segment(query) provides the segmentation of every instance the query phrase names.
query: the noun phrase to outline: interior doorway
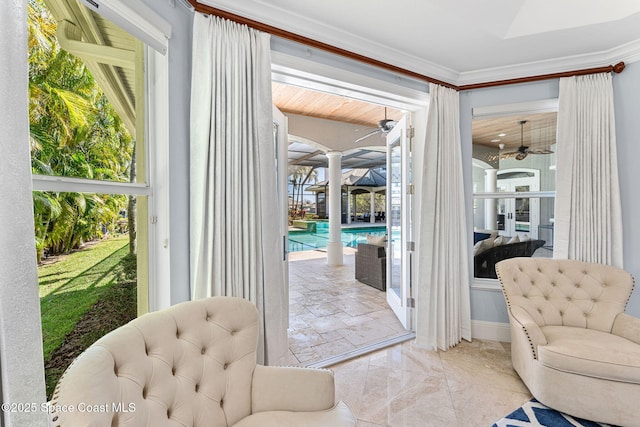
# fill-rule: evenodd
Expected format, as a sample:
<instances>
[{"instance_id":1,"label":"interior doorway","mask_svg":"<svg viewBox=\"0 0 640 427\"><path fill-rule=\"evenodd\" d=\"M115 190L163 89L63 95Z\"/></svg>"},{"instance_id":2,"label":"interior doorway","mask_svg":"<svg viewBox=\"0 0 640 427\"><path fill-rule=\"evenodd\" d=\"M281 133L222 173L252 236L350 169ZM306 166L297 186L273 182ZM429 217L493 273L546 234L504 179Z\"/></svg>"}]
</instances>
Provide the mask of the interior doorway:
<instances>
[{"instance_id":1,"label":"interior doorway","mask_svg":"<svg viewBox=\"0 0 640 427\"><path fill-rule=\"evenodd\" d=\"M326 253L321 249L289 254L289 292L290 319L289 323L290 357L289 363L310 366L324 366L404 340L412 338L411 325L399 320L387 302L387 294L355 280L354 269L356 248L344 247L344 265L331 268L326 265ZM308 85L301 82L298 75L297 87L278 88L277 92L286 92L289 102L301 106L301 110L293 110L274 99L274 103L288 115L290 141L296 144L312 141L311 147L322 145L323 141L314 140L316 135L340 134L343 145L336 147L347 161L361 160L373 165L373 159L377 157L383 169L387 170L386 147L386 134L376 121L368 126L361 117L359 123L350 123L325 116L314 116L302 107L314 105L297 92L301 90L318 89L318 81L323 79L317 76ZM366 93L374 90L370 87L365 89L359 98L354 91L347 97L338 95L334 80L332 84L320 91L322 98L328 99L328 95L338 98L341 105L345 105L352 114L363 110L362 103L366 101L371 109L380 111L384 116L378 115L379 120L395 120L395 109L401 115L413 110L426 109L427 93L416 94L413 103L407 102L405 97L387 93L373 97ZM295 164L311 164L315 161L325 161L325 152L321 150L310 150L300 156ZM284 79L275 72L274 86L281 84L281 80L290 81L296 70L288 70ZM365 226L364 222L353 221L352 227ZM402 102L395 100L387 106L386 99L403 98ZM305 124L311 129L311 133L302 133ZM406 266L405 271L409 279L410 269ZM355 219L359 212L349 212Z\"/></svg>"}]
</instances>

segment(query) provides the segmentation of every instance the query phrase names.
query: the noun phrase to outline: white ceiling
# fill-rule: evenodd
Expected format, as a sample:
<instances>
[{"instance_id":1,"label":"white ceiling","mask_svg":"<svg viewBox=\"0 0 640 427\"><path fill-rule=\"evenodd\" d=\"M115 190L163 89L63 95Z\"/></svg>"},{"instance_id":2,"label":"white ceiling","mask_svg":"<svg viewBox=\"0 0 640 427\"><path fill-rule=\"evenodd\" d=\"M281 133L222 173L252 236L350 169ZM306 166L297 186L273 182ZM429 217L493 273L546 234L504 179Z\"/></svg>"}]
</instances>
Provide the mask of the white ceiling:
<instances>
[{"instance_id":1,"label":"white ceiling","mask_svg":"<svg viewBox=\"0 0 640 427\"><path fill-rule=\"evenodd\" d=\"M621 61L632 62L640 59L640 0L397 0L393 2L374 0L326 0L317 2L294 0L199 0L204 4L237 14L390 64L458 85L608 65Z\"/></svg>"}]
</instances>

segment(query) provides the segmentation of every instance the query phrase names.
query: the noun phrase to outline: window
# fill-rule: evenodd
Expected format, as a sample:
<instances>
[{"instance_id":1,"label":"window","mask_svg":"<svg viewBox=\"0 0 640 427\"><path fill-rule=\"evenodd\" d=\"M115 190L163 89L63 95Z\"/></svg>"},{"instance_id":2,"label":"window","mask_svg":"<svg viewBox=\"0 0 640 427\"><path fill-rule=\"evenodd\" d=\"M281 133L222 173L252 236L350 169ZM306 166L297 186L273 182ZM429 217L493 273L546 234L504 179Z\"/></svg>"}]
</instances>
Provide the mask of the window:
<instances>
[{"instance_id":1,"label":"window","mask_svg":"<svg viewBox=\"0 0 640 427\"><path fill-rule=\"evenodd\" d=\"M75 22L76 11L65 1L47 0L56 15L50 14L42 0L29 0L30 126L36 238L39 258L69 252L91 241L96 242L105 236L116 236L96 258L67 280L61 272L42 273L40 283L46 365L61 374L64 367L50 356L63 345L70 330L86 314L91 313L100 297L113 302L113 295L100 288L111 288L104 280L126 283L128 292L124 298L133 303L133 316L169 305L168 219L167 162L168 83L167 79L166 36L160 37L160 43L144 44L144 32L153 30L160 18L150 9L140 14L129 11L125 19L120 19L118 10L133 7L139 12L145 5L135 2L124 5L114 0L100 10L108 13L108 18L87 10L85 19ZM52 322L62 324L67 315L65 328L47 326ZM48 371L48 393L58 378L50 379ZM116 25L111 19L129 26L130 32ZM130 248L136 248L137 256L125 256ZM74 296L83 300L65 308ZM93 336L90 342L82 342L84 348L100 336ZM47 286L60 278L54 290ZM52 330L61 336L48 336ZM161 34L171 33L165 27Z\"/></svg>"},{"instance_id":2,"label":"window","mask_svg":"<svg viewBox=\"0 0 640 427\"><path fill-rule=\"evenodd\" d=\"M472 131L473 139L473 168L474 282L481 282L485 279L496 279L495 264L503 259L520 256L549 257L553 256L553 244L555 191L556 111L518 113L488 117L474 116Z\"/></svg>"}]
</instances>

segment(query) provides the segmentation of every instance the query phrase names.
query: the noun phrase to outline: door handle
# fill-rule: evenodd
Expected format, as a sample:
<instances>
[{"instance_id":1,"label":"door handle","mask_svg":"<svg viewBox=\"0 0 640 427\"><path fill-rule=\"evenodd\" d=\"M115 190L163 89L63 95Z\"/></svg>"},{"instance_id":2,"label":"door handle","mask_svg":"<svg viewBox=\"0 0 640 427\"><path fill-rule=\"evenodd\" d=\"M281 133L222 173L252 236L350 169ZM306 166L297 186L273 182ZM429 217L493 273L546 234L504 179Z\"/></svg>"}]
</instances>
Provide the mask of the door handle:
<instances>
[{"instance_id":1,"label":"door handle","mask_svg":"<svg viewBox=\"0 0 640 427\"><path fill-rule=\"evenodd\" d=\"M283 242L283 261L287 261L288 253L288 240L286 235L284 235L282 236Z\"/></svg>"}]
</instances>

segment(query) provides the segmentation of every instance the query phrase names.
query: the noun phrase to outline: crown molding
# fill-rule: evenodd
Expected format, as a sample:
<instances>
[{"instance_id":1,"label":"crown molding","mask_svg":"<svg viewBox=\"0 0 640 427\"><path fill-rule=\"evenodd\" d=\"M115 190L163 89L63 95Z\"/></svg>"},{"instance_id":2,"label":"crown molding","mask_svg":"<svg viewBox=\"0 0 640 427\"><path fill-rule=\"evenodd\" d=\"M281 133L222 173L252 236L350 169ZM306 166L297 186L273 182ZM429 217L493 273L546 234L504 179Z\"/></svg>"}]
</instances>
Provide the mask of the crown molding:
<instances>
[{"instance_id":1,"label":"crown molding","mask_svg":"<svg viewBox=\"0 0 640 427\"><path fill-rule=\"evenodd\" d=\"M430 77L450 83L456 80L460 76L457 71L440 65L423 58L408 54L399 50L371 40L358 35L318 21L312 18L294 13L274 6L259 0L252 2L253 8L243 7L239 2L228 0L202 0L197 3L215 8L256 21L314 40L398 67L422 74L421 70L427 71Z\"/></svg>"},{"instance_id":2,"label":"crown molding","mask_svg":"<svg viewBox=\"0 0 640 427\"><path fill-rule=\"evenodd\" d=\"M533 62L461 73L454 84L460 86L491 81L511 79L535 75L542 75L569 71L607 66L619 62L632 63L640 60L640 39L605 51Z\"/></svg>"},{"instance_id":3,"label":"crown molding","mask_svg":"<svg viewBox=\"0 0 640 427\"><path fill-rule=\"evenodd\" d=\"M499 67L460 72L433 62L371 40L303 15L276 7L262 0L256 0L252 2L239 2L231 0L187 0L192 3L204 5L259 22L348 52L405 70L409 73L416 73L428 79L433 78L457 87L479 83L489 82L560 73L601 67L622 61L628 63L640 61L640 39L604 51Z\"/></svg>"}]
</instances>

